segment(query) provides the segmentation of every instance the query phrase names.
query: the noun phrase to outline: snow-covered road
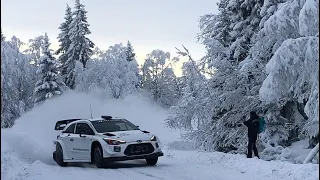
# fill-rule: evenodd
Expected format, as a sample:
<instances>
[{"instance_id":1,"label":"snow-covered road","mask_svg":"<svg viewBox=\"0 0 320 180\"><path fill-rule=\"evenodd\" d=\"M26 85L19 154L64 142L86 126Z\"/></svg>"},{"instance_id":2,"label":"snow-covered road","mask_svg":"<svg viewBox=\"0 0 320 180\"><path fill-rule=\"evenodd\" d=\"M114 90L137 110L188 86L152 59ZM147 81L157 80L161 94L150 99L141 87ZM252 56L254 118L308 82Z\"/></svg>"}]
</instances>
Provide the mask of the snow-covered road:
<instances>
[{"instance_id":1,"label":"snow-covered road","mask_svg":"<svg viewBox=\"0 0 320 180\"><path fill-rule=\"evenodd\" d=\"M99 180L111 179L124 180L151 180L155 179L172 180L225 180L232 179L245 180L271 180L276 179L287 180L312 180L319 179L319 166L311 164L302 165L279 162L268 162L257 159L248 159L241 155L235 155L220 153L198 152L188 148L188 142L182 142L179 138L179 132L169 130L164 126L163 121L167 115L167 112L142 96L131 96L123 100L106 100L88 95L73 93L67 93L62 97L55 99L48 103L36 108L22 116L13 127L14 128L2 130L1 135L1 178L5 180L68 180L72 179L79 180L86 180L90 179ZM54 125L57 120L66 118L89 117L90 113L89 108L90 104L93 106L93 116L107 115L120 116L128 119L138 125L143 129L150 131L156 134L160 137L165 156L160 158L157 165L152 167L146 165L145 160L139 160L114 163L103 169L98 169L93 165L87 163L83 164L71 164L67 167L59 167L52 159L51 153L54 147L51 140L55 138L57 132L54 131ZM176 149L179 143L180 148Z\"/></svg>"},{"instance_id":2,"label":"snow-covered road","mask_svg":"<svg viewBox=\"0 0 320 180\"><path fill-rule=\"evenodd\" d=\"M234 180L234 178L240 179L257 179L247 175L244 173L224 169L221 167L216 166L202 165L198 163L186 163L167 157L160 158L159 165L152 167L146 166L145 161L141 160L122 162L111 164L104 169L97 169L94 165L88 164L72 164L64 169L54 164L47 164L37 161L26 165L15 172L11 172L11 174L2 174L2 179L19 180L68 180L72 179L81 180L86 180L90 179L99 180L111 179L113 178L119 180L145 180L149 179L162 180L195 180L199 179L206 180Z\"/></svg>"}]
</instances>

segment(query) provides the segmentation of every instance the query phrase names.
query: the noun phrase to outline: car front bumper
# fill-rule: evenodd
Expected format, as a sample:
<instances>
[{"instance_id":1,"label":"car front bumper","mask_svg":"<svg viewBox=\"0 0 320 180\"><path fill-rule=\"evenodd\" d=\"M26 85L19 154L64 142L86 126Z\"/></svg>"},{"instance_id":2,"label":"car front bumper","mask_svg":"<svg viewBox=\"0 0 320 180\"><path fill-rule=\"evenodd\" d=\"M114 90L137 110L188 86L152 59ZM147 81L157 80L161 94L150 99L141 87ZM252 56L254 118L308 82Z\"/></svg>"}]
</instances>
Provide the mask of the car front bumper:
<instances>
[{"instance_id":1,"label":"car front bumper","mask_svg":"<svg viewBox=\"0 0 320 180\"><path fill-rule=\"evenodd\" d=\"M105 157L104 160L108 162L117 161L125 161L130 160L143 159L156 158L162 156L163 156L163 152L158 152L154 153L145 155L127 156L115 157Z\"/></svg>"},{"instance_id":2,"label":"car front bumper","mask_svg":"<svg viewBox=\"0 0 320 180\"><path fill-rule=\"evenodd\" d=\"M105 145L102 145L103 151L103 157L106 158L125 157L136 157L140 156L145 155L155 154L162 151L157 141L143 141L138 143L136 142L132 142L118 145L114 146L115 145L109 145L106 143L103 144ZM130 151L130 147L128 146L132 146L131 147L135 145L136 146L143 145L143 144L148 146L150 151L144 153L136 154L131 154ZM114 148L116 147L120 147L120 151L115 151Z\"/></svg>"}]
</instances>

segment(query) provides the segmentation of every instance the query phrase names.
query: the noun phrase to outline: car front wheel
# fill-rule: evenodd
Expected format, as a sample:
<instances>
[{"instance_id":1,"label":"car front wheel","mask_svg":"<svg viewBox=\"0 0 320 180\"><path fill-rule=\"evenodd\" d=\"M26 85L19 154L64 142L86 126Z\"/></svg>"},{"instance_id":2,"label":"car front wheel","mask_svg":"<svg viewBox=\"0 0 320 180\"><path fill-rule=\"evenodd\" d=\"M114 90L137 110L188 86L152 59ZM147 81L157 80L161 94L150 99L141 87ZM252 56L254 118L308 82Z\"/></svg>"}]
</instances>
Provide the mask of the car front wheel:
<instances>
[{"instance_id":1,"label":"car front wheel","mask_svg":"<svg viewBox=\"0 0 320 180\"><path fill-rule=\"evenodd\" d=\"M103 157L102 150L101 146L95 146L93 156L95 157L93 157L95 165L99 168L105 167L104 166L104 162Z\"/></svg>"},{"instance_id":2,"label":"car front wheel","mask_svg":"<svg viewBox=\"0 0 320 180\"><path fill-rule=\"evenodd\" d=\"M156 165L158 160L158 157L154 158L150 158L146 159L147 164L150 165Z\"/></svg>"}]
</instances>

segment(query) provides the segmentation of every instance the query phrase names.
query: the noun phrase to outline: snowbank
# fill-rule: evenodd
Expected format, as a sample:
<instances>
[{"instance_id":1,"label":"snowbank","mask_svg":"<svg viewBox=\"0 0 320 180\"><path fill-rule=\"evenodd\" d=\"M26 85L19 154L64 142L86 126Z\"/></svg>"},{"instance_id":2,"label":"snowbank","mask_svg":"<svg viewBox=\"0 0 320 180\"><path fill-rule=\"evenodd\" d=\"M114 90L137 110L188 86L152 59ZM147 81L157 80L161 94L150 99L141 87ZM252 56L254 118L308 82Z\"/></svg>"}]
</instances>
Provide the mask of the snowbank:
<instances>
[{"instance_id":1,"label":"snowbank","mask_svg":"<svg viewBox=\"0 0 320 180\"><path fill-rule=\"evenodd\" d=\"M229 170L241 171L242 173L249 174L251 178L262 180L278 179L285 180L290 180L294 179L301 180L315 180L319 179L319 164L294 164L286 162L274 161L266 161L255 158L249 159L244 155L229 154L218 152L204 152L200 151L196 152L192 151L179 151L171 149L166 147L166 156L186 163L195 164L203 164L214 167L216 166L223 167Z\"/></svg>"},{"instance_id":2,"label":"snowbank","mask_svg":"<svg viewBox=\"0 0 320 180\"><path fill-rule=\"evenodd\" d=\"M302 164L307 157L309 153L310 153L312 149L308 149L309 144L308 140L301 140L294 143L290 146L286 148L284 148L281 146L273 147L269 147L263 150L260 154L261 159L266 160L268 161L273 160L287 161L293 163L298 163ZM311 162L317 164L319 163L317 161L314 157Z\"/></svg>"}]
</instances>

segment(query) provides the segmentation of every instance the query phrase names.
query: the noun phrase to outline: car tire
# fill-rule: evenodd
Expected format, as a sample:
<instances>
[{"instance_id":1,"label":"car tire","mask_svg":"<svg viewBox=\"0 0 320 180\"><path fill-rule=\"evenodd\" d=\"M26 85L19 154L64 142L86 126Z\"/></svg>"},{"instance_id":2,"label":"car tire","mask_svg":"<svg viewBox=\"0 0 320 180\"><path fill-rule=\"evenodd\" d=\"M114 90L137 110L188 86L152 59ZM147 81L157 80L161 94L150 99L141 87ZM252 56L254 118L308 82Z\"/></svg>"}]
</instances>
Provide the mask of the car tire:
<instances>
[{"instance_id":1,"label":"car tire","mask_svg":"<svg viewBox=\"0 0 320 180\"><path fill-rule=\"evenodd\" d=\"M104 167L105 163L104 165L103 153L102 149L100 145L98 145L94 147L93 158L94 164L95 164L97 168L101 168Z\"/></svg>"},{"instance_id":2,"label":"car tire","mask_svg":"<svg viewBox=\"0 0 320 180\"><path fill-rule=\"evenodd\" d=\"M53 160L56 161L55 158L56 154L55 156L55 152L53 152Z\"/></svg>"},{"instance_id":3,"label":"car tire","mask_svg":"<svg viewBox=\"0 0 320 180\"><path fill-rule=\"evenodd\" d=\"M158 157L154 158L150 158L146 159L147 164L150 165L156 165L158 160Z\"/></svg>"},{"instance_id":4,"label":"car tire","mask_svg":"<svg viewBox=\"0 0 320 180\"><path fill-rule=\"evenodd\" d=\"M58 163L57 164L63 167L66 167L68 163L63 161L63 150L59 142L58 144L57 142L56 146L56 150L54 154L55 158L54 156L54 160Z\"/></svg>"}]
</instances>

